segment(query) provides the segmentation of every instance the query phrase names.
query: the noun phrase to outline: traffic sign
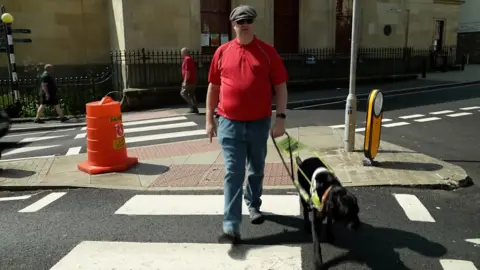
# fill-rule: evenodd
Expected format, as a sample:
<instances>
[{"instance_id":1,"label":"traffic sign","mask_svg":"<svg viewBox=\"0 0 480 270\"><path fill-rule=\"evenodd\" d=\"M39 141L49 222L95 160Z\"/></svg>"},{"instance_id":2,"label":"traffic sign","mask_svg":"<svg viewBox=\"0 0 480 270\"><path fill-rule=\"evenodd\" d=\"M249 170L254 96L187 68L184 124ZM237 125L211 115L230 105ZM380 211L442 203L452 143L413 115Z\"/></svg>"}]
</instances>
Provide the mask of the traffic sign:
<instances>
[{"instance_id":1,"label":"traffic sign","mask_svg":"<svg viewBox=\"0 0 480 270\"><path fill-rule=\"evenodd\" d=\"M116 132L117 138L123 137L124 135L124 131L123 124L119 123L121 124L116 124L115 129L116 127Z\"/></svg>"}]
</instances>

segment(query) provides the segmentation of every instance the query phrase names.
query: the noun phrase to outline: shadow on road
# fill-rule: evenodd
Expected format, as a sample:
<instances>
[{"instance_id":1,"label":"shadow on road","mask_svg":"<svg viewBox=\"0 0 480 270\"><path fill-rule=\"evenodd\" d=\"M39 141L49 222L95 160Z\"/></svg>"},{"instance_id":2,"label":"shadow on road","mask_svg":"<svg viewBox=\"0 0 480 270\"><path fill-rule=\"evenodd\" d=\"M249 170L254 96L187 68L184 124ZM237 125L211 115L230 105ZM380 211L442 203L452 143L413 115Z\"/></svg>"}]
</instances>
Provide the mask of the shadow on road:
<instances>
[{"instance_id":1,"label":"shadow on road","mask_svg":"<svg viewBox=\"0 0 480 270\"><path fill-rule=\"evenodd\" d=\"M342 226L334 226L334 232L336 239L332 245L338 248L345 249L346 252L333 258L329 258L323 257L325 263L326 269L344 263L351 262L355 262L359 264L365 264L372 269L410 269L405 266L396 250L406 248L427 257L438 258L446 254L447 250L443 245L429 240L415 233L397 229L380 227L376 227L370 224L364 223L357 232L353 232ZM297 229L294 231L285 231L281 233L258 238L244 239L241 245L232 248L228 255L234 259L241 260L245 259L248 251L257 246L261 248L261 245L271 245L300 244L311 243L311 235L303 231L303 220L296 217L286 216L266 215L267 222L272 222ZM308 253L312 256L313 251L309 250ZM326 245L331 244L323 243L324 250Z\"/></svg>"},{"instance_id":2,"label":"shadow on road","mask_svg":"<svg viewBox=\"0 0 480 270\"><path fill-rule=\"evenodd\" d=\"M378 167L386 169L404 170L415 171L435 171L439 170L443 168L443 166L439 164L430 163L414 162L410 162L390 161L382 161L381 163L380 161Z\"/></svg>"},{"instance_id":3,"label":"shadow on road","mask_svg":"<svg viewBox=\"0 0 480 270\"><path fill-rule=\"evenodd\" d=\"M23 170L8 168L6 168L0 171L0 177L13 179L30 177L36 173L35 171Z\"/></svg>"}]
</instances>

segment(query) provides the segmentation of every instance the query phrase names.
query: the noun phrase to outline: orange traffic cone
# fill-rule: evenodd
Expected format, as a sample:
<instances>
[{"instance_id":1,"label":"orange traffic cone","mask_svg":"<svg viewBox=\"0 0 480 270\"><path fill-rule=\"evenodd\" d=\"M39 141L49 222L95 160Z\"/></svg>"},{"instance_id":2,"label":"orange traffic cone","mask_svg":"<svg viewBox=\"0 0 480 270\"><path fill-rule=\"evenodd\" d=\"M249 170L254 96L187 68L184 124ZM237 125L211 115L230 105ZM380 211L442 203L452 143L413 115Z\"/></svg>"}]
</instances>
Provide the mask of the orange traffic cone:
<instances>
[{"instance_id":1,"label":"orange traffic cone","mask_svg":"<svg viewBox=\"0 0 480 270\"><path fill-rule=\"evenodd\" d=\"M86 104L87 136L87 161L78 164L78 169L89 174L96 174L125 171L134 165L138 163L138 158L134 157L128 157L127 152L122 121L120 102L115 101L106 95L101 101L97 101Z\"/></svg>"}]
</instances>

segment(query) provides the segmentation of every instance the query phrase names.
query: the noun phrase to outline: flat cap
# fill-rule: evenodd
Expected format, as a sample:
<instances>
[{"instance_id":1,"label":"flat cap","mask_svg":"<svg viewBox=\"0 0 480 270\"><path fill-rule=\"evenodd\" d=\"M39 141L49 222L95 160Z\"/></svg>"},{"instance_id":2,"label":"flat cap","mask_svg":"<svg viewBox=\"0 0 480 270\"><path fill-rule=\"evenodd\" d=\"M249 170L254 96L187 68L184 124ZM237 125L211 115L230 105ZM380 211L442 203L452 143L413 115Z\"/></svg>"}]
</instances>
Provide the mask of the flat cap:
<instances>
[{"instance_id":1,"label":"flat cap","mask_svg":"<svg viewBox=\"0 0 480 270\"><path fill-rule=\"evenodd\" d=\"M256 10L252 7L247 5L240 5L233 9L230 14L230 21L236 21L244 19L250 19L254 20L257 16Z\"/></svg>"}]
</instances>

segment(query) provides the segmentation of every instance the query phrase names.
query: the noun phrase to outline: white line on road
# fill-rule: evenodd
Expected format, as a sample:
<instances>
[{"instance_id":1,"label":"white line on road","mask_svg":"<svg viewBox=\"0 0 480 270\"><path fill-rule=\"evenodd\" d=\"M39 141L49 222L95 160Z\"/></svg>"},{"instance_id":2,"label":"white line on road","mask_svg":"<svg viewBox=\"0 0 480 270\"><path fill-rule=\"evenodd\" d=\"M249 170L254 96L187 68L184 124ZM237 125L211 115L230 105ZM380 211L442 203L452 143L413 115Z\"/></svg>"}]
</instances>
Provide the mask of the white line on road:
<instances>
[{"instance_id":1,"label":"white line on road","mask_svg":"<svg viewBox=\"0 0 480 270\"><path fill-rule=\"evenodd\" d=\"M414 121L419 122L425 122L439 120L442 118L436 117L428 117L430 118L415 119L414 120Z\"/></svg>"},{"instance_id":2,"label":"white line on road","mask_svg":"<svg viewBox=\"0 0 480 270\"><path fill-rule=\"evenodd\" d=\"M342 125L338 125L328 126L331 128L335 129L344 128L345 126L345 124L340 124Z\"/></svg>"},{"instance_id":3,"label":"white line on road","mask_svg":"<svg viewBox=\"0 0 480 270\"><path fill-rule=\"evenodd\" d=\"M35 212L45 207L56 200L60 198L66 194L66 192L52 192L36 202L18 211L23 213L28 212Z\"/></svg>"},{"instance_id":4,"label":"white line on road","mask_svg":"<svg viewBox=\"0 0 480 270\"><path fill-rule=\"evenodd\" d=\"M468 107L460 108L460 110L473 110L480 109L480 106L471 106L473 107Z\"/></svg>"},{"instance_id":5,"label":"white line on road","mask_svg":"<svg viewBox=\"0 0 480 270\"><path fill-rule=\"evenodd\" d=\"M23 153L34 151L43 150L47 149L62 146L60 145L44 145L42 146L30 146L18 148L16 148L8 152L3 154L4 156Z\"/></svg>"},{"instance_id":6,"label":"white line on road","mask_svg":"<svg viewBox=\"0 0 480 270\"><path fill-rule=\"evenodd\" d=\"M55 132L59 132L72 131L76 129L74 128L70 128L72 129L66 129L56 130L48 131L38 132L28 133L16 134L4 136L4 138L16 137L23 136L28 136L40 134L43 134Z\"/></svg>"},{"instance_id":7,"label":"white line on road","mask_svg":"<svg viewBox=\"0 0 480 270\"><path fill-rule=\"evenodd\" d=\"M235 258L231 255L231 245L211 243L167 243L96 241L83 241L74 248L49 270L69 270L73 269L82 270L107 269L192 269L204 270L212 269L302 269L302 257L301 247L297 246L277 245L239 245L236 249L235 254L244 254L242 259Z\"/></svg>"},{"instance_id":8,"label":"white line on road","mask_svg":"<svg viewBox=\"0 0 480 270\"><path fill-rule=\"evenodd\" d=\"M138 132L142 132L160 130L172 129L177 128L181 128L197 126L198 125L194 122L184 122L180 123L168 124L161 125L157 125L141 127L132 128L124 129L124 133L127 134ZM86 138L86 133L82 133L77 135L74 139L82 138Z\"/></svg>"},{"instance_id":9,"label":"white line on road","mask_svg":"<svg viewBox=\"0 0 480 270\"><path fill-rule=\"evenodd\" d=\"M444 111L431 112L430 114L434 115L438 115L450 113L451 113L455 112L451 110L442 110Z\"/></svg>"},{"instance_id":10,"label":"white line on road","mask_svg":"<svg viewBox=\"0 0 480 270\"><path fill-rule=\"evenodd\" d=\"M66 154L66 156L73 155L75 155L79 154L82 148L81 146L79 147L73 147L69 148Z\"/></svg>"},{"instance_id":11,"label":"white line on road","mask_svg":"<svg viewBox=\"0 0 480 270\"><path fill-rule=\"evenodd\" d=\"M398 118L405 119L409 119L422 117L425 115L421 114L412 114L414 115L401 116Z\"/></svg>"},{"instance_id":12,"label":"white line on road","mask_svg":"<svg viewBox=\"0 0 480 270\"><path fill-rule=\"evenodd\" d=\"M466 239L465 241L472 243L476 245L480 245L480 238L476 238L478 239Z\"/></svg>"},{"instance_id":13,"label":"white line on road","mask_svg":"<svg viewBox=\"0 0 480 270\"><path fill-rule=\"evenodd\" d=\"M4 197L0 198L0 201L7 201L20 200L24 200L28 199L33 196L31 195L22 195L24 196L20 196Z\"/></svg>"},{"instance_id":14,"label":"white line on road","mask_svg":"<svg viewBox=\"0 0 480 270\"><path fill-rule=\"evenodd\" d=\"M441 259L440 262L441 265L444 270L477 270L477 269L473 263L474 262L462 260L455 260Z\"/></svg>"},{"instance_id":15,"label":"white line on road","mask_svg":"<svg viewBox=\"0 0 480 270\"><path fill-rule=\"evenodd\" d=\"M126 144L131 143L147 141L159 140L175 138L204 135L206 136L206 131L204 130L194 130L192 131L187 131L168 133L158 134L152 135L148 135L132 137L126 137Z\"/></svg>"},{"instance_id":16,"label":"white line on road","mask_svg":"<svg viewBox=\"0 0 480 270\"><path fill-rule=\"evenodd\" d=\"M123 126L145 125L147 124L162 123L167 122L178 121L187 120L187 118L183 116L178 116L180 117L159 118L155 119L151 119L134 121L129 121L123 122ZM87 129L87 127L83 127L81 130L83 131Z\"/></svg>"},{"instance_id":17,"label":"white line on road","mask_svg":"<svg viewBox=\"0 0 480 270\"><path fill-rule=\"evenodd\" d=\"M408 125L411 123L405 122L395 122L397 123L393 123L381 125L384 127L394 127Z\"/></svg>"},{"instance_id":18,"label":"white line on road","mask_svg":"<svg viewBox=\"0 0 480 270\"><path fill-rule=\"evenodd\" d=\"M76 139L86 138L86 135L88 134L84 133L80 133L78 134L73 138Z\"/></svg>"},{"instance_id":19,"label":"white line on road","mask_svg":"<svg viewBox=\"0 0 480 270\"><path fill-rule=\"evenodd\" d=\"M68 134L66 135L50 136L34 137L30 137L22 139L19 143L29 143L34 142L47 140L60 138L63 137L69 136Z\"/></svg>"},{"instance_id":20,"label":"white line on road","mask_svg":"<svg viewBox=\"0 0 480 270\"><path fill-rule=\"evenodd\" d=\"M367 129L365 127L363 128L357 128L356 127L355 132L363 132Z\"/></svg>"},{"instance_id":21,"label":"white line on road","mask_svg":"<svg viewBox=\"0 0 480 270\"><path fill-rule=\"evenodd\" d=\"M460 112L462 113L458 113L446 115L449 117L457 117L469 115L471 115L474 113L464 112Z\"/></svg>"},{"instance_id":22,"label":"white line on road","mask_svg":"<svg viewBox=\"0 0 480 270\"><path fill-rule=\"evenodd\" d=\"M114 214L127 215L223 215L223 195L135 195L117 210ZM268 214L290 216L295 216L300 214L300 210L298 196L294 195L263 195L262 204L262 211ZM248 211L247 207L242 207L242 215L248 215Z\"/></svg>"},{"instance_id":23,"label":"white line on road","mask_svg":"<svg viewBox=\"0 0 480 270\"><path fill-rule=\"evenodd\" d=\"M407 194L394 194L395 198L404 211L406 215L410 220L414 221L431 222L435 222L434 218L431 216L429 212L415 195Z\"/></svg>"}]
</instances>

